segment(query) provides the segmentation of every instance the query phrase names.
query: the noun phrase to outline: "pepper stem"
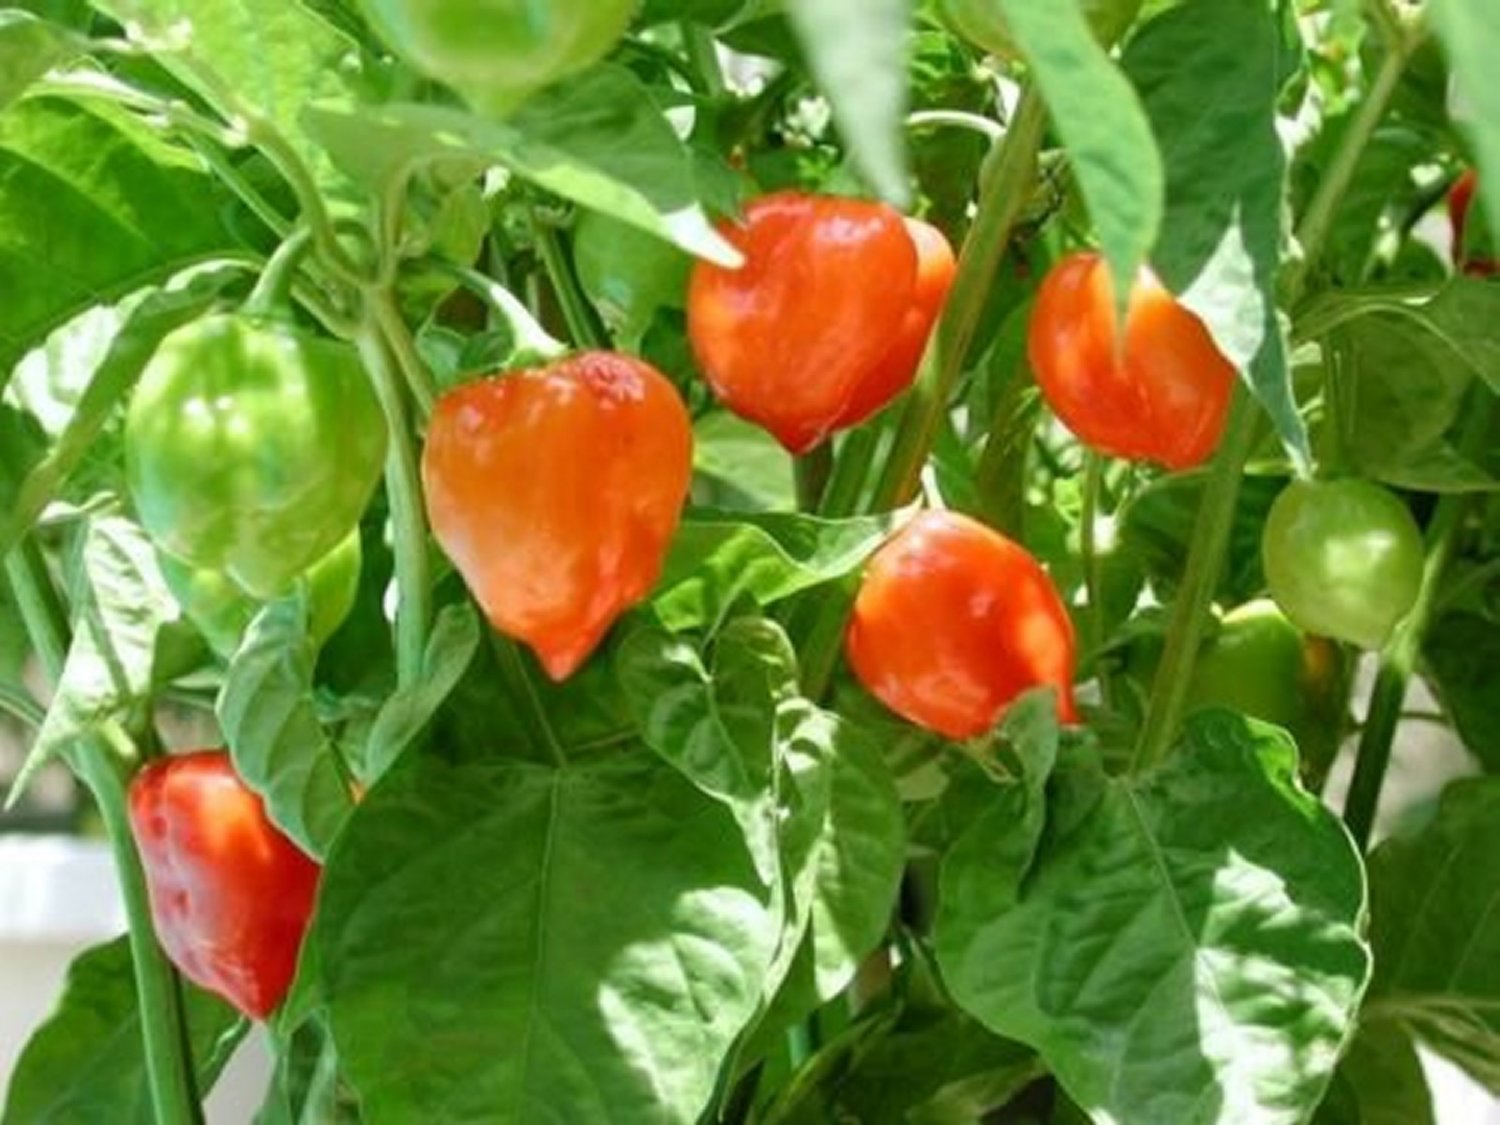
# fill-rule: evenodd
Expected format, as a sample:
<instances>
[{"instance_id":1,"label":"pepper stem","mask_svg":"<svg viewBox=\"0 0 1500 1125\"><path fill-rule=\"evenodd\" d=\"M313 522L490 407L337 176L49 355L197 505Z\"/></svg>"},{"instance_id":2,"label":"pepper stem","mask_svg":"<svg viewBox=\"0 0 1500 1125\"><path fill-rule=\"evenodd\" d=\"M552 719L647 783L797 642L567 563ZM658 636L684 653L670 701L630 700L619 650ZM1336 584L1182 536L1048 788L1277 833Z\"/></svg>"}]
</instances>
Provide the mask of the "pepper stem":
<instances>
[{"instance_id":1,"label":"pepper stem","mask_svg":"<svg viewBox=\"0 0 1500 1125\"><path fill-rule=\"evenodd\" d=\"M312 245L312 230L305 225L293 230L270 256L254 288L243 306L243 312L249 316L270 319L285 319L289 317L291 294L302 262Z\"/></svg>"}]
</instances>

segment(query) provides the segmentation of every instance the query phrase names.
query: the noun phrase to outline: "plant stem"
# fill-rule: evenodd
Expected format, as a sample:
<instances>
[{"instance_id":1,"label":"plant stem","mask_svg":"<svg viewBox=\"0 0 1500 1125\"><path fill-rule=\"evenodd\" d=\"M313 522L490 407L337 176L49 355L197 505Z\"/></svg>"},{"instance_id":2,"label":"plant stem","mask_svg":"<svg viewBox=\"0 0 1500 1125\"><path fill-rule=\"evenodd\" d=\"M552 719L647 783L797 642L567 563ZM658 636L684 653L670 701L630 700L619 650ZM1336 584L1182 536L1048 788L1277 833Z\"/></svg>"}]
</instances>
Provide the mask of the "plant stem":
<instances>
[{"instance_id":1,"label":"plant stem","mask_svg":"<svg viewBox=\"0 0 1500 1125\"><path fill-rule=\"evenodd\" d=\"M1364 850L1368 845L1409 683L1419 661L1423 639L1439 605L1443 577L1453 556L1471 493L1442 493L1435 508L1425 536L1427 547L1421 586L1414 607L1397 626L1379 658L1379 663L1358 745L1355 767L1344 807L1344 819L1357 845ZM1460 449L1467 456L1481 451L1489 430L1493 400L1486 388L1478 388Z\"/></svg>"},{"instance_id":2,"label":"plant stem","mask_svg":"<svg viewBox=\"0 0 1500 1125\"><path fill-rule=\"evenodd\" d=\"M437 395L432 377L416 348L415 342L388 288L370 291L368 299L375 321L389 351L393 356L422 419L430 417Z\"/></svg>"},{"instance_id":3,"label":"plant stem","mask_svg":"<svg viewBox=\"0 0 1500 1125\"><path fill-rule=\"evenodd\" d=\"M825 441L802 455L794 457L794 475L798 510L807 513L817 512L828 487L833 469L833 452L829 442Z\"/></svg>"},{"instance_id":4,"label":"plant stem","mask_svg":"<svg viewBox=\"0 0 1500 1125\"><path fill-rule=\"evenodd\" d=\"M531 217L531 227L536 246L549 280L556 295L574 345L583 348L600 348L608 346L607 335L599 323L592 307L580 287L555 229L534 210Z\"/></svg>"},{"instance_id":5,"label":"plant stem","mask_svg":"<svg viewBox=\"0 0 1500 1125\"><path fill-rule=\"evenodd\" d=\"M109 838L128 925L148 1082L157 1125L202 1125L192 1060L186 1053L185 1026L179 981L156 941L144 876L128 820L124 779L102 740L94 736L78 743L68 760L93 795ZM68 645L68 630L35 542L28 539L6 559L6 572L29 637L46 674L55 685L61 677Z\"/></svg>"},{"instance_id":6,"label":"plant stem","mask_svg":"<svg viewBox=\"0 0 1500 1125\"><path fill-rule=\"evenodd\" d=\"M1112 693L1110 680L1099 658L1106 636L1106 624L1102 596L1102 570L1097 549L1096 529L1102 484L1104 461L1100 453L1090 450L1085 453L1085 466L1080 523L1080 535L1088 610L1087 618L1090 631L1089 646L1093 655L1102 704L1110 708Z\"/></svg>"},{"instance_id":7,"label":"plant stem","mask_svg":"<svg viewBox=\"0 0 1500 1125\"><path fill-rule=\"evenodd\" d=\"M565 345L548 334L526 306L500 282L474 269L434 257L423 260L425 264L446 273L480 298L511 331L516 352L523 362L556 358L567 352Z\"/></svg>"},{"instance_id":8,"label":"plant stem","mask_svg":"<svg viewBox=\"0 0 1500 1125\"><path fill-rule=\"evenodd\" d=\"M828 518L841 518L851 516L858 510L860 495L870 471L879 440L880 426L871 422L852 431L844 437L840 445L830 478L824 490L818 512Z\"/></svg>"},{"instance_id":9,"label":"plant stem","mask_svg":"<svg viewBox=\"0 0 1500 1125\"><path fill-rule=\"evenodd\" d=\"M1165 644L1132 762L1132 773L1148 769L1163 759L1179 726L1203 630L1224 561L1242 477L1256 435L1257 407L1242 383L1234 391L1225 432L1212 463L1189 550L1186 571L1174 603Z\"/></svg>"},{"instance_id":10,"label":"plant stem","mask_svg":"<svg viewBox=\"0 0 1500 1125\"><path fill-rule=\"evenodd\" d=\"M965 111L932 109L913 112L906 117L906 125L911 129L945 127L961 128L982 135L993 143L998 141L1004 136L1005 128L992 118Z\"/></svg>"},{"instance_id":11,"label":"plant stem","mask_svg":"<svg viewBox=\"0 0 1500 1125\"><path fill-rule=\"evenodd\" d=\"M683 20L680 25L684 50L693 71L700 81L705 92L712 99L721 98L726 92L727 88L714 37L711 30L694 20Z\"/></svg>"},{"instance_id":12,"label":"plant stem","mask_svg":"<svg viewBox=\"0 0 1500 1125\"><path fill-rule=\"evenodd\" d=\"M398 602L396 614L396 643L398 683L402 688L420 680L431 610L430 571L423 500L413 435L409 425L400 382L395 375L376 313L367 307L366 317L356 341L386 417L389 435L385 475L393 533Z\"/></svg>"},{"instance_id":13,"label":"plant stem","mask_svg":"<svg viewBox=\"0 0 1500 1125\"><path fill-rule=\"evenodd\" d=\"M1387 52L1370 91L1362 103L1331 164L1321 177L1317 190L1297 228L1297 239L1302 249L1302 257L1289 267L1285 281L1291 306L1301 297L1309 274L1319 260L1337 213L1337 209L1354 177L1360 159L1384 114L1420 37L1403 35L1388 38Z\"/></svg>"},{"instance_id":14,"label":"plant stem","mask_svg":"<svg viewBox=\"0 0 1500 1125\"><path fill-rule=\"evenodd\" d=\"M1040 146L1045 131L1046 113L1043 101L1034 89L1026 88L1004 138L982 175L978 208L974 224L964 242L952 290L925 353L916 380L901 412L892 448L875 487L873 502L877 510L894 507L910 499L915 493L943 411L983 315L993 279L1009 241L1010 235L1026 204L1036 173Z\"/></svg>"}]
</instances>

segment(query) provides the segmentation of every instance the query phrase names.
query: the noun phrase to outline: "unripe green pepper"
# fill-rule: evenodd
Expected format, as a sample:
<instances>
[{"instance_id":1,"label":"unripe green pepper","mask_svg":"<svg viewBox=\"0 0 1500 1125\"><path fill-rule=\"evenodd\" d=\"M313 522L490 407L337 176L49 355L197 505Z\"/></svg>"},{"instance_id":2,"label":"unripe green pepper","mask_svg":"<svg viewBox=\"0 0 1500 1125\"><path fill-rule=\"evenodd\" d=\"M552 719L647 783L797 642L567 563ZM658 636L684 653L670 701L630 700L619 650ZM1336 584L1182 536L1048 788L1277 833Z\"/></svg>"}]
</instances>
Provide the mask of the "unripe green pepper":
<instances>
[{"instance_id":1,"label":"unripe green pepper","mask_svg":"<svg viewBox=\"0 0 1500 1125\"><path fill-rule=\"evenodd\" d=\"M241 590L227 575L219 571L195 569L164 553L158 558L164 580L183 611L215 652L227 660L234 654L261 603ZM308 632L315 647L321 647L338 628L352 609L358 593L362 556L360 534L357 528L329 553L313 564L306 574L309 613Z\"/></svg>"},{"instance_id":2,"label":"unripe green pepper","mask_svg":"<svg viewBox=\"0 0 1500 1125\"><path fill-rule=\"evenodd\" d=\"M600 60L624 34L638 8L638 0L367 0L365 7L371 21L392 49L420 72L454 87L479 109L500 113L515 107L528 93Z\"/></svg>"},{"instance_id":3,"label":"unripe green pepper","mask_svg":"<svg viewBox=\"0 0 1500 1125\"><path fill-rule=\"evenodd\" d=\"M263 600L283 593L291 581L329 552L355 528L380 478L387 442L386 422L356 352L345 344L313 334L275 316L215 314L170 333L149 363L130 403L125 432L127 481L141 522L159 548L195 568L223 571L247 592Z\"/></svg>"},{"instance_id":4,"label":"unripe green pepper","mask_svg":"<svg viewBox=\"0 0 1500 1125\"><path fill-rule=\"evenodd\" d=\"M1016 59L1020 53L1002 12L1000 0L939 0L939 12L946 23L959 35L988 52L1005 59ZM1139 12L1143 0L1080 0L1080 6L1096 37L1106 47L1113 45L1130 27Z\"/></svg>"}]
</instances>

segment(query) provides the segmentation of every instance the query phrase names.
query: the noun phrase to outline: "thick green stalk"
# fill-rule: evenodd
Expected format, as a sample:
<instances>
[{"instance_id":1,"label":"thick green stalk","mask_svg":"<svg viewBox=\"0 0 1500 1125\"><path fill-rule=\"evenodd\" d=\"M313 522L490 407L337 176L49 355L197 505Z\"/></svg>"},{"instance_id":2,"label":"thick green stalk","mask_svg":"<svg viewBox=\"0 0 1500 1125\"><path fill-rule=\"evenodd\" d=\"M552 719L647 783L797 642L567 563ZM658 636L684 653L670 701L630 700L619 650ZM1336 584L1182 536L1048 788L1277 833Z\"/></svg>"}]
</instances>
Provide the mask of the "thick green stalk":
<instances>
[{"instance_id":1,"label":"thick green stalk","mask_svg":"<svg viewBox=\"0 0 1500 1125\"><path fill-rule=\"evenodd\" d=\"M860 495L870 471L880 432L878 424L872 423L853 430L842 439L829 481L823 492L818 513L831 518L840 518L852 515L858 510Z\"/></svg>"},{"instance_id":2,"label":"thick green stalk","mask_svg":"<svg viewBox=\"0 0 1500 1125\"><path fill-rule=\"evenodd\" d=\"M82 741L71 754L70 762L92 793L109 839L127 917L147 1075L157 1125L202 1125L192 1059L186 1053L187 1041L179 980L155 939L144 875L128 820L124 778L103 741L97 737ZM6 572L29 637L47 676L56 684L61 675L68 645L67 630L35 542L27 540L6 559Z\"/></svg>"},{"instance_id":3,"label":"thick green stalk","mask_svg":"<svg viewBox=\"0 0 1500 1125\"><path fill-rule=\"evenodd\" d=\"M960 254L952 290L926 351L915 383L904 403L892 447L876 484L873 502L876 510L898 506L914 495L941 418L983 314L992 283L1014 227L1030 197L1046 123L1045 105L1034 89L1024 90L1004 139L982 177L977 215Z\"/></svg>"},{"instance_id":4,"label":"thick green stalk","mask_svg":"<svg viewBox=\"0 0 1500 1125\"><path fill-rule=\"evenodd\" d=\"M1132 766L1134 772L1149 768L1164 758L1180 723L1203 630L1223 566L1244 469L1256 434L1257 408L1243 383L1235 389L1225 432L1214 458L1191 541L1184 577L1174 602L1163 655L1157 671Z\"/></svg>"},{"instance_id":5,"label":"thick green stalk","mask_svg":"<svg viewBox=\"0 0 1500 1125\"><path fill-rule=\"evenodd\" d=\"M580 348L603 348L609 345L608 336L579 284L556 231L542 216L533 212L531 225L534 241L546 272L560 306L574 345Z\"/></svg>"},{"instance_id":6,"label":"thick green stalk","mask_svg":"<svg viewBox=\"0 0 1500 1125\"><path fill-rule=\"evenodd\" d=\"M1106 622L1102 600L1103 578L1096 533L1103 479L1104 461L1102 455L1091 450L1086 455L1080 526L1080 541L1088 606L1089 647L1094 657L1096 674L1104 707L1110 707L1112 693L1110 679L1099 662L1099 655L1106 638Z\"/></svg>"},{"instance_id":7,"label":"thick green stalk","mask_svg":"<svg viewBox=\"0 0 1500 1125\"><path fill-rule=\"evenodd\" d=\"M403 688L420 680L431 610L431 580L424 506L414 436L410 427L401 383L394 370L377 315L369 309L356 341L386 417L389 436L385 476L393 533L398 602L396 614L396 645L398 682Z\"/></svg>"},{"instance_id":8,"label":"thick green stalk","mask_svg":"<svg viewBox=\"0 0 1500 1125\"><path fill-rule=\"evenodd\" d=\"M794 473L798 510L809 514L819 511L822 499L828 488L833 468L833 454L831 445L826 440L806 453L794 458Z\"/></svg>"}]
</instances>

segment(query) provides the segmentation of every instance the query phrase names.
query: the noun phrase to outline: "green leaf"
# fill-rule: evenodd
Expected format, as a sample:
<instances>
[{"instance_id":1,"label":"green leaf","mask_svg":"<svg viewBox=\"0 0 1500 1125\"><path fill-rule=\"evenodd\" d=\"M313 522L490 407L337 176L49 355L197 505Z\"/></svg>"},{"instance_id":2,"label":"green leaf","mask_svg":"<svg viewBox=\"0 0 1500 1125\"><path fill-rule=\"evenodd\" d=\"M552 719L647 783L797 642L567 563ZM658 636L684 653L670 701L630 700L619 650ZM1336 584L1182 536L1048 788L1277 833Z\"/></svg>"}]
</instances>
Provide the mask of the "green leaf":
<instances>
[{"instance_id":1,"label":"green leaf","mask_svg":"<svg viewBox=\"0 0 1500 1125\"><path fill-rule=\"evenodd\" d=\"M625 638L616 654L616 671L644 742L704 794L725 804L734 814L762 880L770 887L778 877L777 828L770 785L774 770L775 696L786 684L772 686L771 676L784 680L785 671L756 660L753 653L735 652L730 658L754 665L760 675L741 675L721 684L704 664L693 644L660 630L642 628ZM719 643L720 654L735 647L734 637L726 635Z\"/></svg>"},{"instance_id":2,"label":"green leaf","mask_svg":"<svg viewBox=\"0 0 1500 1125\"><path fill-rule=\"evenodd\" d=\"M1366 890L1357 852L1337 819L1297 785L1295 748L1281 731L1223 712L1207 712L1189 723L1183 742L1163 767L1145 777L1110 779L1070 746L1052 777L1046 827L1029 865L1022 865L1026 840L977 839L983 820L962 837L944 863L934 941L943 975L955 999L994 1031L1034 1046L1070 1096L1098 1120L1261 1125L1302 1122L1319 1102L1348 1036L1370 966L1360 935ZM1002 782L997 800L1014 802L1017 787L1035 784L1036 755L1022 779Z\"/></svg>"},{"instance_id":3,"label":"green leaf","mask_svg":"<svg viewBox=\"0 0 1500 1125\"><path fill-rule=\"evenodd\" d=\"M216 186L183 151L168 146L151 131L123 113L48 97L27 99L0 115L0 294L0 389L17 359L54 329L94 304L115 299L233 246Z\"/></svg>"},{"instance_id":4,"label":"green leaf","mask_svg":"<svg viewBox=\"0 0 1500 1125\"><path fill-rule=\"evenodd\" d=\"M323 857L353 807L337 757L338 752L320 724L312 698L315 655L308 634L305 596L300 593L267 604L255 617L229 667L215 709L240 776L264 799L270 818L315 859Z\"/></svg>"},{"instance_id":5,"label":"green leaf","mask_svg":"<svg viewBox=\"0 0 1500 1125\"><path fill-rule=\"evenodd\" d=\"M1480 491L1500 486L1478 466L1462 457L1448 438L1460 422L1473 380L1472 369L1460 354L1435 332L1423 330L1427 321L1415 324L1410 316L1376 313L1362 316L1337 329L1332 338L1338 361L1330 365L1331 415L1339 431L1340 447L1356 472L1396 487L1430 491Z\"/></svg>"},{"instance_id":6,"label":"green leaf","mask_svg":"<svg viewBox=\"0 0 1500 1125\"><path fill-rule=\"evenodd\" d=\"M378 779L422 731L465 673L479 645L480 629L472 607L466 603L445 607L439 614L428 639L420 677L413 683L395 692L380 708L367 738L361 765L361 775L368 783Z\"/></svg>"},{"instance_id":7,"label":"green leaf","mask_svg":"<svg viewBox=\"0 0 1500 1125\"><path fill-rule=\"evenodd\" d=\"M700 419L694 424L694 470L711 479L716 492L728 491L745 499L742 506L752 510L790 510L796 507L792 462L782 447L764 430L726 411L715 411Z\"/></svg>"},{"instance_id":8,"label":"green leaf","mask_svg":"<svg viewBox=\"0 0 1500 1125\"><path fill-rule=\"evenodd\" d=\"M1164 174L1157 144L1138 95L1095 38L1076 0L998 0L1009 28L1031 68L1069 156L1110 268L1118 303L1123 307L1140 266L1145 262L1162 225Z\"/></svg>"},{"instance_id":9,"label":"green leaf","mask_svg":"<svg viewBox=\"0 0 1500 1125\"><path fill-rule=\"evenodd\" d=\"M1166 210L1152 262L1167 285L1205 322L1220 349L1246 377L1293 457L1304 463L1309 459L1307 436L1293 396L1287 350L1276 306L1287 168L1275 117L1284 64L1279 24L1265 0L1187 0L1146 23L1130 42L1123 62L1144 99L1166 168Z\"/></svg>"},{"instance_id":10,"label":"green leaf","mask_svg":"<svg viewBox=\"0 0 1500 1125\"><path fill-rule=\"evenodd\" d=\"M499 1125L540 1121L694 1123L713 1095L720 1062L754 1010L778 933L767 895L726 808L704 797L657 757L636 746L557 770L501 758L455 766L434 755L409 756L362 801L329 858L321 889L319 933L333 1033L368 1124L481 1118Z\"/></svg>"},{"instance_id":11,"label":"green leaf","mask_svg":"<svg viewBox=\"0 0 1500 1125\"><path fill-rule=\"evenodd\" d=\"M254 1125L359 1125L359 1115L351 1099L340 1097L337 1052L324 1020L320 1017L308 1020L297 1027L277 1051L275 1067L265 1100L254 1119Z\"/></svg>"},{"instance_id":12,"label":"green leaf","mask_svg":"<svg viewBox=\"0 0 1500 1125\"><path fill-rule=\"evenodd\" d=\"M197 0L97 0L97 7L124 23L149 45L154 59L216 109L227 120L237 120L243 106L266 118L316 171L323 172L322 153L307 137L299 119L304 106L313 101L347 100L343 79L345 57L353 55L353 43L299 4L280 0L218 0L210 5Z\"/></svg>"},{"instance_id":13,"label":"green leaf","mask_svg":"<svg viewBox=\"0 0 1500 1125\"><path fill-rule=\"evenodd\" d=\"M907 43L912 12L910 0L788 0L787 13L854 160L881 196L898 207L905 207L909 199L904 120L908 99Z\"/></svg>"},{"instance_id":14,"label":"green leaf","mask_svg":"<svg viewBox=\"0 0 1500 1125\"><path fill-rule=\"evenodd\" d=\"M14 1125L151 1125L156 1120L150 1095L129 943L124 936L84 951L72 963L57 1007L31 1038L12 1071L0 1124ZM201 1088L209 1089L249 1026L227 1003L183 981L189 1037Z\"/></svg>"},{"instance_id":15,"label":"green leaf","mask_svg":"<svg viewBox=\"0 0 1500 1125\"><path fill-rule=\"evenodd\" d=\"M1401 1028L1387 1022L1362 1025L1338 1067L1328 1094L1313 1120L1313 1125L1436 1125L1431 1094L1414 1041Z\"/></svg>"},{"instance_id":16,"label":"green leaf","mask_svg":"<svg viewBox=\"0 0 1500 1125\"><path fill-rule=\"evenodd\" d=\"M1500 892L1500 870L1493 861L1500 848L1500 777L1456 781L1444 792L1435 819L1416 835L1390 839L1377 848L1370 859L1371 931L1376 967L1364 1016L1368 1023L1392 1021L1465 1070L1493 1092L1500 1092L1500 929L1492 923Z\"/></svg>"},{"instance_id":17,"label":"green leaf","mask_svg":"<svg viewBox=\"0 0 1500 1125\"><path fill-rule=\"evenodd\" d=\"M623 68L604 64L530 99L518 113L503 123L448 107L405 104L361 108L357 113L320 105L303 112L308 128L346 173L375 191L431 161L459 156L484 158L574 203L609 214L707 259L731 266L739 264L739 254L713 229L695 198L692 167L687 151L642 84Z\"/></svg>"},{"instance_id":18,"label":"green leaf","mask_svg":"<svg viewBox=\"0 0 1500 1125\"><path fill-rule=\"evenodd\" d=\"M652 603L667 628L676 631L717 625L738 599L748 597L764 608L809 588L845 577L857 570L888 536L894 518L889 516L831 520L787 513L749 514L700 511L688 514L673 540Z\"/></svg>"},{"instance_id":19,"label":"green leaf","mask_svg":"<svg viewBox=\"0 0 1500 1125\"><path fill-rule=\"evenodd\" d=\"M1482 170L1480 192L1492 229L1500 232L1500 87L1493 79L1494 60L1500 56L1500 8L1489 0L1431 0L1424 14L1436 31L1447 53L1456 92L1466 106L1469 126Z\"/></svg>"},{"instance_id":20,"label":"green leaf","mask_svg":"<svg viewBox=\"0 0 1500 1125\"><path fill-rule=\"evenodd\" d=\"M120 329L78 401L71 419L43 460L29 472L12 504L0 506L8 514L0 523L0 557L6 554L30 528L48 503L57 497L70 475L87 456L114 413L116 407L134 385L164 336L198 316L211 306L231 277L243 275L241 270L231 269L198 276L182 289L155 291L136 306Z\"/></svg>"},{"instance_id":21,"label":"green leaf","mask_svg":"<svg viewBox=\"0 0 1500 1125\"><path fill-rule=\"evenodd\" d=\"M165 625L177 619L179 611L160 574L153 547L141 528L120 516L103 515L90 520L83 535L78 574L71 596L73 607L72 638L57 689L26 760L9 793L8 802L14 803L44 763L109 720L125 720L149 698L158 643Z\"/></svg>"},{"instance_id":22,"label":"green leaf","mask_svg":"<svg viewBox=\"0 0 1500 1125\"><path fill-rule=\"evenodd\" d=\"M861 960L876 948L887 931L895 906L906 855L905 823L900 799L890 772L875 743L859 729L834 714L797 699L783 707L782 735L794 780L815 770L827 774L827 794L816 836L809 851L812 893L808 905L814 994L820 1002L835 998L852 980Z\"/></svg>"},{"instance_id":23,"label":"green leaf","mask_svg":"<svg viewBox=\"0 0 1500 1125\"><path fill-rule=\"evenodd\" d=\"M28 86L54 66L82 51L80 45L67 30L20 10L4 9L0 11L0 110L6 108L22 94Z\"/></svg>"},{"instance_id":24,"label":"green leaf","mask_svg":"<svg viewBox=\"0 0 1500 1125\"><path fill-rule=\"evenodd\" d=\"M0 401L0 513L10 513L15 509L26 480L47 453L47 436L34 414ZM4 536L0 536L0 558L4 557L11 545Z\"/></svg>"},{"instance_id":25,"label":"green leaf","mask_svg":"<svg viewBox=\"0 0 1500 1125\"><path fill-rule=\"evenodd\" d=\"M1500 626L1492 619L1465 610L1442 614L1424 633L1423 652L1429 678L1456 732L1489 773L1500 773L1500 711L1494 704L1500 697Z\"/></svg>"}]
</instances>

